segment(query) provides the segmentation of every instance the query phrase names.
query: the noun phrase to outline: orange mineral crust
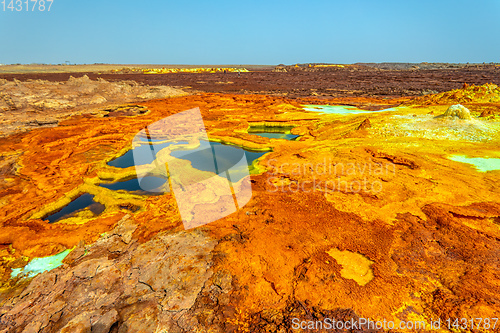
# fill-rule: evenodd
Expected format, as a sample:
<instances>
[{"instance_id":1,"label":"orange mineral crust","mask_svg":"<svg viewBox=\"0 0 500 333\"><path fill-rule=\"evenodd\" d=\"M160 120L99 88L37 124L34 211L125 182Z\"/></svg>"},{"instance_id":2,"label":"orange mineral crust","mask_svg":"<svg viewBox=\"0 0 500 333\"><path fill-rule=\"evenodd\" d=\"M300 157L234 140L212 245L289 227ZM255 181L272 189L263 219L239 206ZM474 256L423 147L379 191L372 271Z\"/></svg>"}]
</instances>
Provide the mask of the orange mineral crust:
<instances>
[{"instance_id":1,"label":"orange mineral crust","mask_svg":"<svg viewBox=\"0 0 500 333\"><path fill-rule=\"evenodd\" d=\"M427 103L425 97L399 105L404 99L389 102L354 98L342 102L360 109L327 107L318 113L290 99L260 95L204 94L141 102L149 111L140 115L108 117L86 115L67 119L54 128L41 129L0 139L1 164L0 203L3 284L17 290L10 272L26 264L23 258L48 256L75 247L63 266L33 278L30 288L41 288L55 279L52 304L58 300L66 304L63 317L43 322L43 317L18 310L25 303L43 310L49 300L28 292L11 298L2 310L4 322L21 322L20 329L38 320L49 330L69 329L74 325L113 314L115 321L132 328L147 324L152 330L175 331L179 321L187 331L285 332L290 329L293 317L305 320L328 317L337 319L366 318L378 320L430 322L439 318L493 318L500 310L500 209L499 124L497 112L482 118L484 95L467 105L467 120L445 115L452 104L460 103L447 94L446 103ZM238 211L212 223L185 231L172 192L153 197L106 189L97 184L133 178L135 167L117 168L105 164L129 150L134 135L144 127L167 116L199 106L209 139L267 153L255 160L251 173L252 199ZM85 192L92 195L95 203L105 206L98 215L88 210L51 224L43 219ZM290 128L297 140L273 139L252 134L251 128ZM336 104L309 99L306 104ZM51 307L46 310L48 316L58 312ZM490 98L487 107L500 104ZM81 284L67 282L78 277ZM85 293L85 302L75 301ZM114 281L112 290L105 281Z\"/></svg>"}]
</instances>

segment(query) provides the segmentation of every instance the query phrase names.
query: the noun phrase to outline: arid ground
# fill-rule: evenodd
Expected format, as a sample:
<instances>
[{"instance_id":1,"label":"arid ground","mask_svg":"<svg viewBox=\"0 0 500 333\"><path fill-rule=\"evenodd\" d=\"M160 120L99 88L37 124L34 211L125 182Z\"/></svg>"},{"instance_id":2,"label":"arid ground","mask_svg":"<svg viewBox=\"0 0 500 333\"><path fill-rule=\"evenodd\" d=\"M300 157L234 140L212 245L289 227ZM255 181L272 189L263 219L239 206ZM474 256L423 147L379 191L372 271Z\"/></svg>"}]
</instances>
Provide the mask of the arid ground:
<instances>
[{"instance_id":1,"label":"arid ground","mask_svg":"<svg viewBox=\"0 0 500 333\"><path fill-rule=\"evenodd\" d=\"M143 74L126 69L112 72L110 67L69 70L0 67L0 332L304 332L308 329L294 327L294 319L317 321L325 318L346 321L365 319L394 322L442 322L437 332L451 332L454 320L488 319L492 326L477 326L468 331L499 331L500 323L493 329L494 320L500 312L500 79L500 67L492 65L403 64L358 64L333 67L312 65L247 67L249 72ZM252 198L244 207L220 220L185 231L174 194L152 195L103 187L135 178L134 166L117 167L107 164L131 150L134 135L150 124L177 113L199 107L210 140L264 154L253 162L251 178ZM54 222L46 219L85 195L92 195L93 203ZM298 136L293 140L255 135L255 129ZM37 266L38 259L48 257L60 265ZM222 199L209 203L218 211L225 207ZM202 207L193 207L193 215L207 211ZM382 327L373 332L397 332ZM352 329L347 332L365 332L369 329ZM200 196L211 196L201 189Z\"/></svg>"}]
</instances>

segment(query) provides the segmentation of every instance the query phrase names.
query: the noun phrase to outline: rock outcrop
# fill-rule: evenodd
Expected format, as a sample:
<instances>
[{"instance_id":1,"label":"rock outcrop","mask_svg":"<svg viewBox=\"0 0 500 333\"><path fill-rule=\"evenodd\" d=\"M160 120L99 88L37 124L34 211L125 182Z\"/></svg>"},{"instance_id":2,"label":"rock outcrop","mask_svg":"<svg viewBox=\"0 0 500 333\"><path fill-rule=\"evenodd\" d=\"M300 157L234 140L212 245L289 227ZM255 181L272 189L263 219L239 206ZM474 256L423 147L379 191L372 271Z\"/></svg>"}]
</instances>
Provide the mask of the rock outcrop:
<instances>
[{"instance_id":1,"label":"rock outcrop","mask_svg":"<svg viewBox=\"0 0 500 333\"><path fill-rule=\"evenodd\" d=\"M472 118L469 109L468 109L460 104L456 104L449 107L444 114L441 115L434 118L458 118L464 120L471 120Z\"/></svg>"},{"instance_id":2,"label":"rock outcrop","mask_svg":"<svg viewBox=\"0 0 500 333\"><path fill-rule=\"evenodd\" d=\"M131 236L138 226L129 216L125 216L112 231L105 234L92 245L79 244L65 259L66 264L49 272L38 275L16 296L3 301L0 310L0 332L109 332L114 325L121 332L153 332L161 330L170 332L195 331L200 328L195 314L189 312L202 297L204 288L222 307L228 298L223 296L231 290L231 276L219 273L213 278L212 261L212 252L217 242L201 231L159 234L149 241L141 244ZM218 330L224 327L222 322ZM203 303L196 305L203 308Z\"/></svg>"},{"instance_id":3,"label":"rock outcrop","mask_svg":"<svg viewBox=\"0 0 500 333\"><path fill-rule=\"evenodd\" d=\"M0 136L6 135L39 127L53 126L69 116L85 113L94 113L105 106L137 101L142 101L155 98L165 98L187 94L180 89L164 86L152 86L140 85L133 81L127 81L109 82L103 79L91 80L87 75L76 78L71 76L67 82L53 82L38 80L23 82L16 80L12 81L0 80L0 114L2 114Z\"/></svg>"}]
</instances>

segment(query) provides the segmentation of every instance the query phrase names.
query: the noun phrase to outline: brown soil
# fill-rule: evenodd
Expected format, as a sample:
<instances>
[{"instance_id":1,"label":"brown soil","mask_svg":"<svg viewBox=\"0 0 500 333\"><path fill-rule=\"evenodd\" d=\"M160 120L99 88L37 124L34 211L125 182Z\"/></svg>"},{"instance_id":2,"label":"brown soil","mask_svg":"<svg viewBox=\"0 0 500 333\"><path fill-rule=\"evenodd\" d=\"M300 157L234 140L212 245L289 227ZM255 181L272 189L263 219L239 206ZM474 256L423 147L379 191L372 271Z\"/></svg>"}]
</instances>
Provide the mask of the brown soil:
<instances>
[{"instance_id":1,"label":"brown soil","mask_svg":"<svg viewBox=\"0 0 500 333\"><path fill-rule=\"evenodd\" d=\"M415 96L461 88L464 83L478 85L488 83L500 84L500 67L492 66L485 66L476 68L401 70L384 70L364 66L360 67L319 71L298 70L285 72L275 72L270 69L253 71L249 73L229 73L225 74L195 73L143 74L128 74L64 73L0 74L0 78L11 80L15 78L21 81L25 81L29 79L40 79L52 81L66 81L71 76L79 77L86 74L93 80L100 78L110 81L133 80L140 83L151 85L161 85L190 87L191 91L209 92L265 94L292 97L311 97L322 98L364 96L384 98L390 97Z\"/></svg>"}]
</instances>

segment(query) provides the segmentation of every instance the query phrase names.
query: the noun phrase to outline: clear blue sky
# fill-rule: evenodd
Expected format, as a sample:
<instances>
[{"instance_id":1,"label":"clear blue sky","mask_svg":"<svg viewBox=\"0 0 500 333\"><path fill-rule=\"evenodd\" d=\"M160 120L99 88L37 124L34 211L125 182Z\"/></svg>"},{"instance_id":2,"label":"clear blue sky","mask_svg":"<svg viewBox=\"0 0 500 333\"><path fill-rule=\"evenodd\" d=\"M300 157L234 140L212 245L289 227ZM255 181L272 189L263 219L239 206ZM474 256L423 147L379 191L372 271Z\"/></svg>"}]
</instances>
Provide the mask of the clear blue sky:
<instances>
[{"instance_id":1,"label":"clear blue sky","mask_svg":"<svg viewBox=\"0 0 500 333\"><path fill-rule=\"evenodd\" d=\"M425 0L369 1L356 0L334 1L216 1L140 1L54 0L50 12L12 12L8 9L4 12L0 3L0 63L62 63L68 60L72 63L171 64L266 64L318 62L339 63L372 62L500 62L500 0L454 1Z\"/></svg>"}]
</instances>

